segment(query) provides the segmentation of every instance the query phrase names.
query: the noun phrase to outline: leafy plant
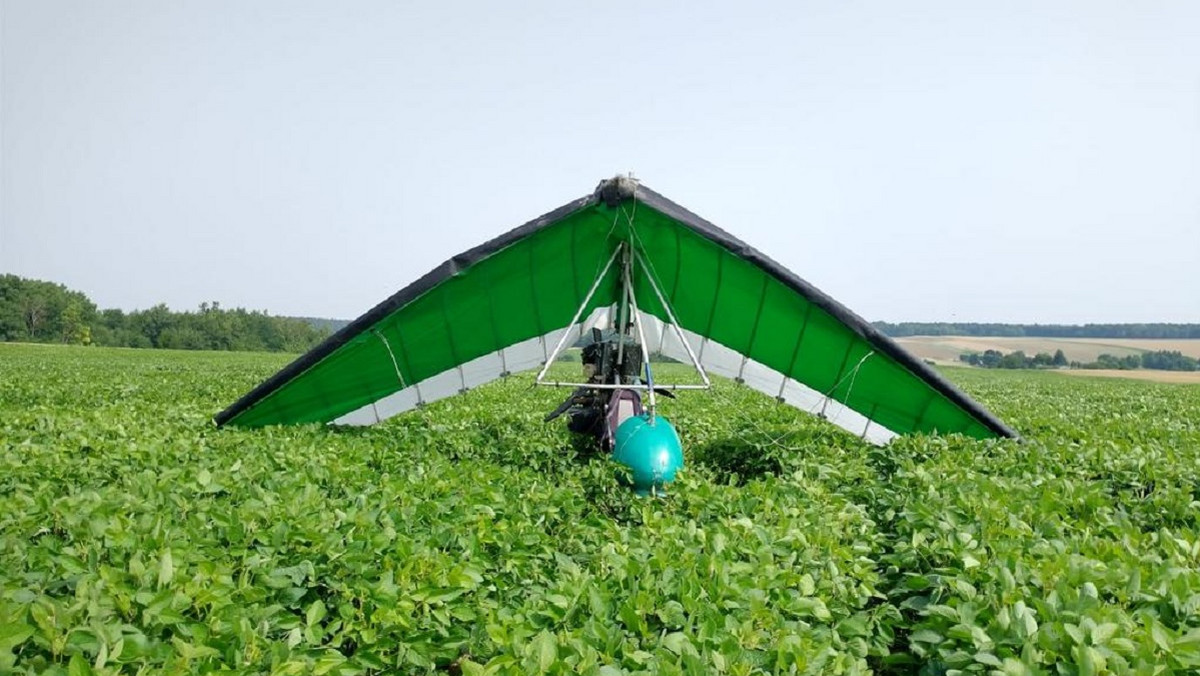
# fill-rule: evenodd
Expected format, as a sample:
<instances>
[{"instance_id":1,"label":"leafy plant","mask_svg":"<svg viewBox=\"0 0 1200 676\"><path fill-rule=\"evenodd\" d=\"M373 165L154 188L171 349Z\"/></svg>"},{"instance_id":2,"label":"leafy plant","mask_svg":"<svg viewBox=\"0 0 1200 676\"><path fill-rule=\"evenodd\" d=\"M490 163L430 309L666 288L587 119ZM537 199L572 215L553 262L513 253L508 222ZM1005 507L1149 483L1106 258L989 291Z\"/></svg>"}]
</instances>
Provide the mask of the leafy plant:
<instances>
[{"instance_id":1,"label":"leafy plant","mask_svg":"<svg viewBox=\"0 0 1200 676\"><path fill-rule=\"evenodd\" d=\"M208 416L286 362L287 356L0 345L0 672L87 674L173 672L558 674L687 673L1163 673L1200 669L1200 536L1197 529L1200 390L1194 387L1066 378L1054 374L949 370L947 374L1028 436L1027 442L980 442L958 437L900 439L881 449L730 382L661 405L684 439L689 465L666 498L640 499L619 484L618 467L540 419L562 393L533 389L522 375L363 430L308 426L246 430L214 430Z\"/></svg>"}]
</instances>

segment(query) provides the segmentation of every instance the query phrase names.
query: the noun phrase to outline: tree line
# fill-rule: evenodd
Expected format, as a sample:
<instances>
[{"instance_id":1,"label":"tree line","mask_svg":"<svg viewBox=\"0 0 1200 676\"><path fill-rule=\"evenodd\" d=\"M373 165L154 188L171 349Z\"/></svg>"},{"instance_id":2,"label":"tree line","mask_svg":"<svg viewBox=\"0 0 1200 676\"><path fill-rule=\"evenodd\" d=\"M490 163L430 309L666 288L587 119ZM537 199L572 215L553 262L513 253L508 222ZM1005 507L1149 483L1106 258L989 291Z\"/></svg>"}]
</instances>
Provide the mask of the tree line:
<instances>
[{"instance_id":1,"label":"tree line","mask_svg":"<svg viewBox=\"0 0 1200 676\"><path fill-rule=\"evenodd\" d=\"M961 354L959 360L970 365L986 368L1013 369L1060 368L1129 370L1141 368L1157 370L1182 371L1200 371L1200 361L1177 351L1162 350L1128 355L1121 357L1105 353L1098 355L1095 362L1068 361L1062 350L1057 350L1053 355L1044 352L1029 356L1020 350L1005 354L998 350L990 349L981 353L975 352Z\"/></svg>"},{"instance_id":2,"label":"tree line","mask_svg":"<svg viewBox=\"0 0 1200 676\"><path fill-rule=\"evenodd\" d=\"M1061 349L1057 350L1053 355L1043 352L1030 357L1020 350L1005 354L998 350L989 349L981 353L975 352L961 354L959 360L970 365L986 368L1019 369L1034 368L1058 368L1067 367L1069 363L1065 355Z\"/></svg>"},{"instance_id":3,"label":"tree line","mask_svg":"<svg viewBox=\"0 0 1200 676\"><path fill-rule=\"evenodd\" d=\"M56 343L145 348L303 352L314 346L330 333L302 319L270 316L265 312L221 308L218 303L202 303L195 312L174 312L164 304L127 313L119 309L100 309L83 293L56 283L0 274L0 341Z\"/></svg>"},{"instance_id":4,"label":"tree line","mask_svg":"<svg viewBox=\"0 0 1200 676\"><path fill-rule=\"evenodd\" d=\"M1033 337L1060 338L1119 338L1142 339L1185 339L1200 338L1200 324L1149 323L1133 324L1087 324L1079 325L1033 324L917 322L874 322L873 326L889 337L930 336Z\"/></svg>"}]
</instances>

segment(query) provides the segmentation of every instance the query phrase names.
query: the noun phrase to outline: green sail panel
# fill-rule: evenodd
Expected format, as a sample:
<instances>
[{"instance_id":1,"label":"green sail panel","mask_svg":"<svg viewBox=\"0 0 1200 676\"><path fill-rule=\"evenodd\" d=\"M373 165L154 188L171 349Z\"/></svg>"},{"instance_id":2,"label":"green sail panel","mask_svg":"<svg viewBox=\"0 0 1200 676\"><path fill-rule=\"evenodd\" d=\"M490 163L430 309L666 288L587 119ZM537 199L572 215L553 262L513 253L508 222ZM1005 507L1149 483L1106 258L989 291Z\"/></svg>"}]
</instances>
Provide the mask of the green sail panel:
<instances>
[{"instance_id":1,"label":"green sail panel","mask_svg":"<svg viewBox=\"0 0 1200 676\"><path fill-rule=\"evenodd\" d=\"M618 300L617 266L606 266L625 243L634 252L633 285L640 307L664 353L687 360L686 350L664 325L673 316L707 371L733 378L877 442L909 433L961 433L976 437L1012 437L1016 434L982 407L851 311L753 248L641 184L622 178L605 181L592 193L453 258L389 298L280 371L216 416L218 425L254 426L314 422L368 425L414 407L541 364L566 332L578 331ZM595 281L597 289L575 325L570 324Z\"/></svg>"}]
</instances>

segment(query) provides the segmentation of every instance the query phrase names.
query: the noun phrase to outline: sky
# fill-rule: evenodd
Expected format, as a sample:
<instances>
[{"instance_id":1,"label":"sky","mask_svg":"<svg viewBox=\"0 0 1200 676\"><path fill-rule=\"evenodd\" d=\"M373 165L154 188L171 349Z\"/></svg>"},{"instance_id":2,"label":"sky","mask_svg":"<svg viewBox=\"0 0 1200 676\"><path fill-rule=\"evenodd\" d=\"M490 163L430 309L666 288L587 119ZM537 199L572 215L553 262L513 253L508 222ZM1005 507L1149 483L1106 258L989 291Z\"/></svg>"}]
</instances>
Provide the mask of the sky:
<instances>
[{"instance_id":1,"label":"sky","mask_svg":"<svg viewBox=\"0 0 1200 676\"><path fill-rule=\"evenodd\" d=\"M161 302L182 311L210 301L283 315L352 319L450 257L591 191L601 179L625 172L755 247L871 321L1200 322L1200 2L717 2L493 3L0 0L0 272L59 282L85 292L102 308L143 309Z\"/></svg>"}]
</instances>

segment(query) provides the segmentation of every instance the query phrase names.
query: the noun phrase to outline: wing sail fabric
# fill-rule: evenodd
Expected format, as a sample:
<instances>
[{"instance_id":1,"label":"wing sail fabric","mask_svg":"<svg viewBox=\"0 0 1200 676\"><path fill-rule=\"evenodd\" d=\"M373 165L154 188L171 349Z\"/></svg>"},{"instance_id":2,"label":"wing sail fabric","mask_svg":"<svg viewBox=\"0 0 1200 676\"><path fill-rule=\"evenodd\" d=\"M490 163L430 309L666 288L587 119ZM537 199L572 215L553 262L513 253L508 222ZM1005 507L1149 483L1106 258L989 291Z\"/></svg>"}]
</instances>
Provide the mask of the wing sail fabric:
<instances>
[{"instance_id":1,"label":"wing sail fabric","mask_svg":"<svg viewBox=\"0 0 1200 676\"><path fill-rule=\"evenodd\" d=\"M216 417L217 423L247 426L309 422L329 422L403 389L492 354L503 363L504 349L566 327L612 251L603 244L614 217L597 210L589 197L567 205L468 252L451 259L355 321L269 379ZM528 349L522 349L511 364L501 364L487 380L528 368ZM616 290L615 278L599 290L591 302L597 305L611 303ZM479 375L471 380L477 385L487 381ZM535 364L545 359L549 347Z\"/></svg>"},{"instance_id":2,"label":"wing sail fabric","mask_svg":"<svg viewBox=\"0 0 1200 676\"><path fill-rule=\"evenodd\" d=\"M663 320L666 316L651 285L651 279L661 289L682 328L698 336L702 362L717 373L746 380L741 362L733 373L704 357L705 345L714 343L742 357L746 364L756 363L780 375L774 389L766 385L756 388L792 403L801 399L784 380L785 376L798 386L821 395L824 416L833 420L839 404L895 435L919 432L963 433L974 437L1017 436L1007 426L854 313L778 264L723 231L643 186L640 190L635 242L646 255L646 274L636 278L637 296L643 308ZM856 421L846 428L871 437L871 431Z\"/></svg>"},{"instance_id":3,"label":"wing sail fabric","mask_svg":"<svg viewBox=\"0 0 1200 676\"><path fill-rule=\"evenodd\" d=\"M563 331L578 330L585 322L568 327L589 288L617 247L628 241L638 261L632 272L640 309L663 323L674 317L707 368L828 419L875 442L898 434L958 432L976 437L1016 436L1006 425L849 310L751 247L647 188L622 178L603 182L595 192L448 261L364 315L216 416L217 423L245 426L307 422L371 424L419 405L543 363ZM615 303L619 289L614 269L603 281L582 316ZM662 334L662 351L683 350Z\"/></svg>"}]
</instances>

